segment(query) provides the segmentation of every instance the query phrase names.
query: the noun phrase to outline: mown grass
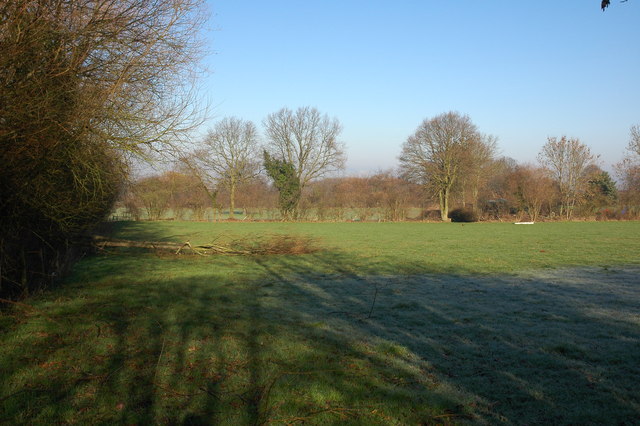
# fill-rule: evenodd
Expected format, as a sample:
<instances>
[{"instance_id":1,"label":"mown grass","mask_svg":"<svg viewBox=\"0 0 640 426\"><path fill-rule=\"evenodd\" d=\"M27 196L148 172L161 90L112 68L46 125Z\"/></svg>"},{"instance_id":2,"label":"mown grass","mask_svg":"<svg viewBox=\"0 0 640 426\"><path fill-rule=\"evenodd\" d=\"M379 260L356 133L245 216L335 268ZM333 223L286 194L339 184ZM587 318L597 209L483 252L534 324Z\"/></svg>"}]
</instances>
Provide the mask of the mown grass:
<instances>
[{"instance_id":1,"label":"mown grass","mask_svg":"<svg viewBox=\"0 0 640 426\"><path fill-rule=\"evenodd\" d=\"M161 239L179 242L188 240L196 244L274 234L301 235L317 239L321 246L345 259L344 263L352 267L357 274L413 273L417 272L486 274L568 266L605 266L611 264L640 264L640 222L596 222L540 223L531 226L495 223L455 224L447 223L220 223L215 224L191 222L116 222L118 235L123 238L148 240ZM314 258L300 258L301 263ZM313 264L305 266L313 268Z\"/></svg>"},{"instance_id":2,"label":"mown grass","mask_svg":"<svg viewBox=\"0 0 640 426\"><path fill-rule=\"evenodd\" d=\"M2 312L0 341L0 422L23 424L79 423L176 424L442 424L454 423L523 424L633 424L640 416L640 397L636 389L640 378L640 223L556 223L519 226L500 224L408 224L122 223L116 230L118 238L203 243L270 234L302 235L315 239L320 251L299 256L172 256L129 250L114 251L82 259L62 287L29 300L33 309L17 308Z\"/></svg>"}]
</instances>

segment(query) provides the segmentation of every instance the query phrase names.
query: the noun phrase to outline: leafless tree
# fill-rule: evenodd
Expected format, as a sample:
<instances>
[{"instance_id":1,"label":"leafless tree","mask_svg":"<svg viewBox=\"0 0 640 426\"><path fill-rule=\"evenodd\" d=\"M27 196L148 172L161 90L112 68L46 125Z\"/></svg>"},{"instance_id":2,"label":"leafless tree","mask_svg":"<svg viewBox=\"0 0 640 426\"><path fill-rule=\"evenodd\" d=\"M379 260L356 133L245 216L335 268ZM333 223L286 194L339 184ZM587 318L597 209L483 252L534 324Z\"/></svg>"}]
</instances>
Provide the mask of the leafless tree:
<instances>
[{"instance_id":1,"label":"leafless tree","mask_svg":"<svg viewBox=\"0 0 640 426\"><path fill-rule=\"evenodd\" d=\"M640 126L636 125L631 127L630 134L630 140L627 148L629 152L636 156L640 161Z\"/></svg>"},{"instance_id":2,"label":"leafless tree","mask_svg":"<svg viewBox=\"0 0 640 426\"><path fill-rule=\"evenodd\" d=\"M616 173L620 179L620 199L625 206L634 210L637 215L640 211L640 163L630 160L632 159L628 157L615 166Z\"/></svg>"},{"instance_id":3,"label":"leafless tree","mask_svg":"<svg viewBox=\"0 0 640 426\"><path fill-rule=\"evenodd\" d=\"M556 196L557 192L552 180L545 169L529 165L523 165L516 167L509 177L510 191L515 198L516 204L519 212L528 214L531 221L537 221L542 211L545 206L549 207Z\"/></svg>"},{"instance_id":4,"label":"leafless tree","mask_svg":"<svg viewBox=\"0 0 640 426\"><path fill-rule=\"evenodd\" d=\"M449 199L453 185L460 176L466 150L481 140L481 135L469 117L455 112L448 112L430 119L425 119L413 135L409 137L403 146L400 159L402 174L409 180L427 186L432 193L437 196L440 207L441 219L446 222L449 208Z\"/></svg>"},{"instance_id":5,"label":"leafless tree","mask_svg":"<svg viewBox=\"0 0 640 426\"><path fill-rule=\"evenodd\" d=\"M392 169L387 171L380 171L374 174L367 179L367 207L378 210L378 220L393 221L402 221L407 217L408 209L410 206L410 202L415 201L412 195L416 192L410 183L403 179L399 178Z\"/></svg>"},{"instance_id":6,"label":"leafless tree","mask_svg":"<svg viewBox=\"0 0 640 426\"><path fill-rule=\"evenodd\" d=\"M204 139L200 148L196 150L193 157L199 170L207 179L228 190L230 214L233 214L235 207L236 192L239 186L248 182L255 177L259 170L259 160L260 150L256 126L251 121L247 121L234 117L223 119L216 123L213 129L209 131Z\"/></svg>"},{"instance_id":7,"label":"leafless tree","mask_svg":"<svg viewBox=\"0 0 640 426\"><path fill-rule=\"evenodd\" d=\"M278 195L271 187L266 176L259 175L242 186L242 190L236 194L236 204L243 209L244 214L249 218L268 218L269 213L277 209Z\"/></svg>"},{"instance_id":8,"label":"leafless tree","mask_svg":"<svg viewBox=\"0 0 640 426\"><path fill-rule=\"evenodd\" d=\"M147 218L151 220L161 220L170 212L173 219L185 219L187 211L191 212L190 218L202 221L205 209L210 205L207 195L196 179L190 174L185 174L176 170L171 170L159 174L142 177L129 184L128 191L121 195L121 203L127 205L129 212L143 209L147 214Z\"/></svg>"},{"instance_id":9,"label":"leafless tree","mask_svg":"<svg viewBox=\"0 0 640 426\"><path fill-rule=\"evenodd\" d=\"M621 200L629 207L634 207L637 209L640 204L640 126L636 125L631 128L629 142L625 156L621 162L615 165L616 173L620 179L621 187Z\"/></svg>"},{"instance_id":10,"label":"leafless tree","mask_svg":"<svg viewBox=\"0 0 640 426\"><path fill-rule=\"evenodd\" d=\"M588 181L588 177L586 173L587 167L592 164L598 158L593 155L588 147L575 138L568 139L565 135L559 139L550 136L538 156L539 162L548 169L552 177L557 182L561 197L560 215L564 215L568 220L572 215L580 196L584 193Z\"/></svg>"},{"instance_id":11,"label":"leafless tree","mask_svg":"<svg viewBox=\"0 0 640 426\"><path fill-rule=\"evenodd\" d=\"M483 136L470 143L468 147L464 150L459 183L462 199L462 205L465 206L470 198L474 210L478 209L478 198L480 190L486 185L495 167L495 160L497 149L497 138L489 135Z\"/></svg>"},{"instance_id":12,"label":"leafless tree","mask_svg":"<svg viewBox=\"0 0 640 426\"><path fill-rule=\"evenodd\" d=\"M169 182L164 175L158 176L151 176L138 180L133 186L134 194L146 212L148 220L158 220L162 219L167 211L170 207L172 193L172 189Z\"/></svg>"},{"instance_id":13,"label":"leafless tree","mask_svg":"<svg viewBox=\"0 0 640 426\"><path fill-rule=\"evenodd\" d=\"M0 2L0 165L0 231L0 260L4 278L14 275L28 277L22 281L38 280L38 275L30 273L30 260L21 254L39 252L38 273L60 264L54 257L62 256L68 239L92 226L110 211L127 171L127 156L144 154L179 139L194 123L198 105L194 100L193 82L200 49L198 29L203 21L203 0L13 0ZM28 283L21 283L13 288L24 288Z\"/></svg>"},{"instance_id":14,"label":"leafless tree","mask_svg":"<svg viewBox=\"0 0 640 426\"><path fill-rule=\"evenodd\" d=\"M342 169L346 159L343 145L338 139L342 129L340 122L335 118L331 119L326 114L322 115L316 108L306 107L301 107L294 112L288 108L284 108L267 116L264 122L268 151L272 157L294 164L302 190L311 181L325 176L330 173Z\"/></svg>"}]
</instances>

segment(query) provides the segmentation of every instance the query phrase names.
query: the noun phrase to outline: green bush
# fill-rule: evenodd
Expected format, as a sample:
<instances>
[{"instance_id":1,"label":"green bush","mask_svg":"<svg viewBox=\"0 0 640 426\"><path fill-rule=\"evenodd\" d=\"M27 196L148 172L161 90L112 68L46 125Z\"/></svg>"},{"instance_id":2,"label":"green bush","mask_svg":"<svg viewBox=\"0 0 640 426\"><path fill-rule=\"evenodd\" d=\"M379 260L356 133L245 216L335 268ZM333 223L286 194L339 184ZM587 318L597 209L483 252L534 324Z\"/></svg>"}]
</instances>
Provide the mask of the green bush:
<instances>
[{"instance_id":1,"label":"green bush","mask_svg":"<svg viewBox=\"0 0 640 426\"><path fill-rule=\"evenodd\" d=\"M465 208L458 208L449 212L448 216L452 222L478 222L478 216L473 210Z\"/></svg>"}]
</instances>

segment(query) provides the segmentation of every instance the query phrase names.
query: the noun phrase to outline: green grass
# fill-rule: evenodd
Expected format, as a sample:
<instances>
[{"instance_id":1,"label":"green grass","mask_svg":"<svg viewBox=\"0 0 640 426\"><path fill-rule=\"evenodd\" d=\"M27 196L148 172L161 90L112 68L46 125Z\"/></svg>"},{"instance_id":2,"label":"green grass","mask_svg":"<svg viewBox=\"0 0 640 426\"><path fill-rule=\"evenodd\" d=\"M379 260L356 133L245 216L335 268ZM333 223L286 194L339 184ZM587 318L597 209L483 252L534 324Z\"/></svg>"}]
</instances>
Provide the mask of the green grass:
<instances>
[{"instance_id":1,"label":"green grass","mask_svg":"<svg viewBox=\"0 0 640 426\"><path fill-rule=\"evenodd\" d=\"M318 240L319 245L328 249L322 256L314 256L295 260L307 268L324 270L323 261L334 263L333 256L342 260L341 264L352 268L358 274L390 274L419 272L491 274L534 269L570 266L605 266L611 264L640 264L640 222L597 222L541 223L532 226L494 223L455 224L397 223L220 223L216 224L189 222L121 222L115 224L118 234L123 238L148 240L161 239L178 242L188 240L197 244L255 235L278 234L304 235Z\"/></svg>"},{"instance_id":2,"label":"green grass","mask_svg":"<svg viewBox=\"0 0 640 426\"><path fill-rule=\"evenodd\" d=\"M33 308L5 310L0 318L0 422L16 424L86 423L167 424L438 424L458 423L519 424L633 424L640 416L640 397L636 389L640 376L640 223L555 223L518 226L503 224L399 224L121 223L116 228L118 238L203 242L230 240L268 234L296 234L314 238L320 252L297 256L169 256L124 249L82 259L63 286L27 301Z\"/></svg>"}]
</instances>

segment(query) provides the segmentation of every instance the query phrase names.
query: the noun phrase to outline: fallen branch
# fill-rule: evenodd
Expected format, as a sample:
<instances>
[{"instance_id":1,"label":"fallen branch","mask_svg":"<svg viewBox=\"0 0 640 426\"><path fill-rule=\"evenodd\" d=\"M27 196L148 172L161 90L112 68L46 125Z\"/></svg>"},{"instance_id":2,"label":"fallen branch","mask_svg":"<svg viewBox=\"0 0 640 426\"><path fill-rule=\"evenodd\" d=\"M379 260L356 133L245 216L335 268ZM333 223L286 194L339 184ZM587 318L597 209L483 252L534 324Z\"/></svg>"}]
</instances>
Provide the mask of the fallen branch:
<instances>
[{"instance_id":1,"label":"fallen branch","mask_svg":"<svg viewBox=\"0 0 640 426\"><path fill-rule=\"evenodd\" d=\"M167 251L177 255L188 252L202 256L215 254L232 255L257 255L280 254L305 254L317 251L311 239L305 237L273 236L267 239L259 238L233 241L226 245L222 244L211 244L192 245L189 240L183 243L148 241L141 241L117 239L100 236L93 236L90 241L91 245L103 251L105 247L140 248L158 251Z\"/></svg>"},{"instance_id":2,"label":"fallen branch","mask_svg":"<svg viewBox=\"0 0 640 426\"><path fill-rule=\"evenodd\" d=\"M101 248L108 247L142 248L158 250L169 250L173 251L181 248L185 244L168 242L138 241L130 240L114 239L101 236L93 236L92 239L93 244Z\"/></svg>"}]
</instances>

